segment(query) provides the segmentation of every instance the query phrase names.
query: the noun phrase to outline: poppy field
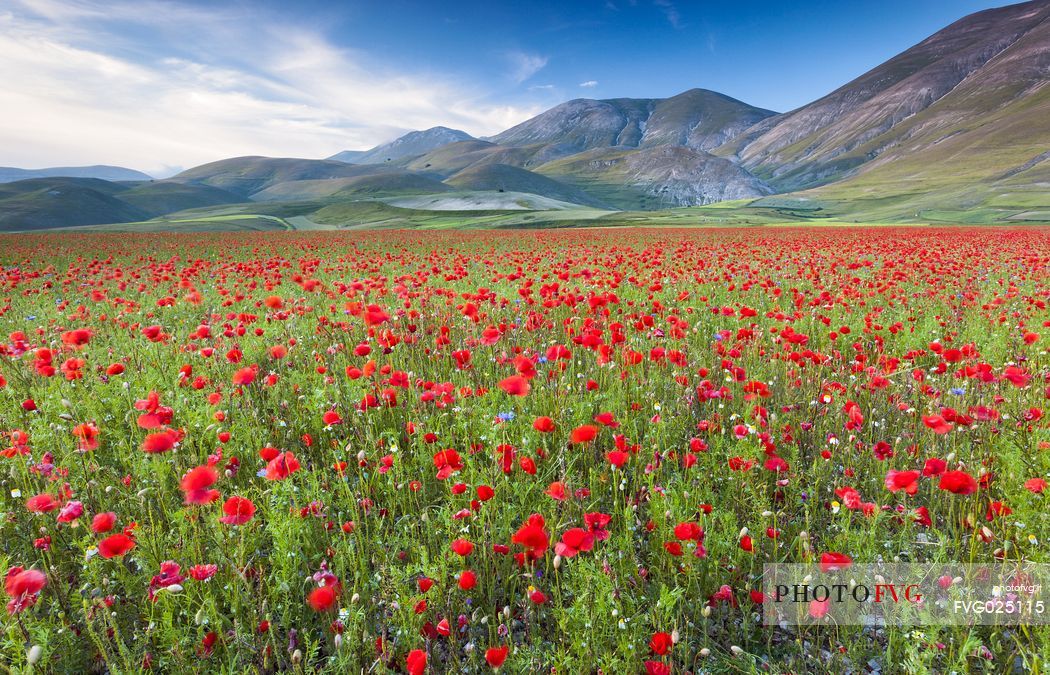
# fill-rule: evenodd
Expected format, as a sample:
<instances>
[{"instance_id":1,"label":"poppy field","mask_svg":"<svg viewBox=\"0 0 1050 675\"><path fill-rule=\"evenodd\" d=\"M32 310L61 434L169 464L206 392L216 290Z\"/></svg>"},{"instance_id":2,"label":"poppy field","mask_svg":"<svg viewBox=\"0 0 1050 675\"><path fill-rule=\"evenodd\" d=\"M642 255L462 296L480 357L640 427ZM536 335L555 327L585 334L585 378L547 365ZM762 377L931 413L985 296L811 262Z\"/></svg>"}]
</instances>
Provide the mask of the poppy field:
<instances>
[{"instance_id":1,"label":"poppy field","mask_svg":"<svg viewBox=\"0 0 1050 675\"><path fill-rule=\"evenodd\" d=\"M719 230L409 231L161 235L29 235L3 238L0 321L0 564L6 572L0 663L17 672L158 672L589 673L1038 671L1050 654L1050 635L1043 627L775 628L761 625L763 563L1049 561L1050 393L1050 230L1035 228L723 229Z\"/></svg>"}]
</instances>

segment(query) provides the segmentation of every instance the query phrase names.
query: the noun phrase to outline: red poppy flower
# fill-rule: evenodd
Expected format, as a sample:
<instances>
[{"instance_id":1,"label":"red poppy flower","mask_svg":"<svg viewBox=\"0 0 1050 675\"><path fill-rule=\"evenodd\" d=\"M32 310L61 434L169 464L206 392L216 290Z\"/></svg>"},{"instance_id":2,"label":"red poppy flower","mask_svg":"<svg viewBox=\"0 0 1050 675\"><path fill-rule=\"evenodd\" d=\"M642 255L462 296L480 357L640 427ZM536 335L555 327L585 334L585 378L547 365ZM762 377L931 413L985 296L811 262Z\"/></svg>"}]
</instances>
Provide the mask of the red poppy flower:
<instances>
[{"instance_id":1,"label":"red poppy flower","mask_svg":"<svg viewBox=\"0 0 1050 675\"><path fill-rule=\"evenodd\" d=\"M288 451L279 454L268 462L266 469L265 477L269 480L281 480L285 479L300 469L300 463L292 452Z\"/></svg>"},{"instance_id":2,"label":"red poppy flower","mask_svg":"<svg viewBox=\"0 0 1050 675\"><path fill-rule=\"evenodd\" d=\"M581 444L591 442L597 435L598 429L592 425L583 425L574 429L571 433L571 442L574 444Z\"/></svg>"},{"instance_id":3,"label":"red poppy flower","mask_svg":"<svg viewBox=\"0 0 1050 675\"><path fill-rule=\"evenodd\" d=\"M673 640L671 634L664 632L655 632L651 638L649 645L652 652L658 655L666 655L670 651L673 646Z\"/></svg>"},{"instance_id":4,"label":"red poppy flower","mask_svg":"<svg viewBox=\"0 0 1050 675\"><path fill-rule=\"evenodd\" d=\"M434 454L433 459L433 464L438 470L436 476L438 480L445 480L454 473L463 469L464 467L462 460L458 452L453 449L446 449Z\"/></svg>"},{"instance_id":5,"label":"red poppy flower","mask_svg":"<svg viewBox=\"0 0 1050 675\"><path fill-rule=\"evenodd\" d=\"M129 552L135 545L135 541L123 532L109 536L98 543L98 552L103 558L108 559L122 556Z\"/></svg>"},{"instance_id":6,"label":"red poppy flower","mask_svg":"<svg viewBox=\"0 0 1050 675\"><path fill-rule=\"evenodd\" d=\"M563 533L561 540L555 544L554 550L556 554L566 558L572 558L580 552L590 551L593 547L595 539L594 535L588 531L581 528L572 528Z\"/></svg>"},{"instance_id":7,"label":"red poppy flower","mask_svg":"<svg viewBox=\"0 0 1050 675\"><path fill-rule=\"evenodd\" d=\"M938 434L946 434L952 430L952 425L946 421L944 417L940 415L931 415L929 416L924 416L923 419L924 424Z\"/></svg>"},{"instance_id":8,"label":"red poppy flower","mask_svg":"<svg viewBox=\"0 0 1050 675\"><path fill-rule=\"evenodd\" d=\"M143 440L142 447L143 451L149 454L159 454L168 452L173 450L178 440L178 434L170 429L164 431L150 434Z\"/></svg>"},{"instance_id":9,"label":"red poppy flower","mask_svg":"<svg viewBox=\"0 0 1050 675\"><path fill-rule=\"evenodd\" d=\"M671 675L671 666L659 661L649 660L644 661L645 675Z\"/></svg>"},{"instance_id":10,"label":"red poppy flower","mask_svg":"<svg viewBox=\"0 0 1050 675\"><path fill-rule=\"evenodd\" d=\"M942 474L938 485L939 489L960 495L968 495L977 491L978 485L977 480L964 471L955 470L946 472Z\"/></svg>"},{"instance_id":11,"label":"red poppy flower","mask_svg":"<svg viewBox=\"0 0 1050 675\"><path fill-rule=\"evenodd\" d=\"M565 501L567 497L564 483L557 481L553 481L545 492L548 496L557 501Z\"/></svg>"},{"instance_id":12,"label":"red poppy flower","mask_svg":"<svg viewBox=\"0 0 1050 675\"><path fill-rule=\"evenodd\" d=\"M420 649L415 649L408 653L406 660L406 670L409 675L423 675L427 665L427 656L426 652Z\"/></svg>"},{"instance_id":13,"label":"red poppy flower","mask_svg":"<svg viewBox=\"0 0 1050 675\"><path fill-rule=\"evenodd\" d=\"M232 496L224 503L223 508L224 516L219 519L221 523L235 525L243 525L251 520L255 512L256 508L252 501L246 498L238 496Z\"/></svg>"},{"instance_id":14,"label":"red poppy flower","mask_svg":"<svg viewBox=\"0 0 1050 675\"><path fill-rule=\"evenodd\" d=\"M550 417L542 416L536 418L533 423L533 428L540 433L552 433L555 429L555 425L553 421Z\"/></svg>"},{"instance_id":15,"label":"red poppy flower","mask_svg":"<svg viewBox=\"0 0 1050 675\"><path fill-rule=\"evenodd\" d=\"M116 514L111 512L106 512L95 515L92 520L91 528L94 533L99 534L109 532L114 527L116 520Z\"/></svg>"},{"instance_id":16,"label":"red poppy flower","mask_svg":"<svg viewBox=\"0 0 1050 675\"><path fill-rule=\"evenodd\" d=\"M531 387L527 379L520 375L514 375L504 379L499 382L499 387L509 395L521 397L526 396L529 392Z\"/></svg>"},{"instance_id":17,"label":"red poppy flower","mask_svg":"<svg viewBox=\"0 0 1050 675\"><path fill-rule=\"evenodd\" d=\"M947 469L947 463L945 460L937 458L928 458L925 463L922 472L922 476L929 477L938 476L944 473Z\"/></svg>"},{"instance_id":18,"label":"red poppy flower","mask_svg":"<svg viewBox=\"0 0 1050 675\"><path fill-rule=\"evenodd\" d=\"M92 423L85 423L73 427L73 435L78 438L79 451L86 452L96 450L99 446L98 436L99 431L96 425Z\"/></svg>"},{"instance_id":19,"label":"red poppy flower","mask_svg":"<svg viewBox=\"0 0 1050 675\"><path fill-rule=\"evenodd\" d=\"M461 573L458 583L459 588L463 590L469 590L475 587L477 582L477 576L472 570L466 570Z\"/></svg>"},{"instance_id":20,"label":"red poppy flower","mask_svg":"<svg viewBox=\"0 0 1050 675\"><path fill-rule=\"evenodd\" d=\"M204 465L192 469L185 474L180 482L180 488L184 493L185 497L184 501L186 505L209 504L220 498L219 490L209 489L218 479L218 473L212 466Z\"/></svg>"},{"instance_id":21,"label":"red poppy flower","mask_svg":"<svg viewBox=\"0 0 1050 675\"><path fill-rule=\"evenodd\" d=\"M26 507L29 512L34 513L44 513L56 510L62 505L57 501L53 495L46 493L42 493L29 498L26 502Z\"/></svg>"},{"instance_id":22,"label":"red poppy flower","mask_svg":"<svg viewBox=\"0 0 1050 675\"><path fill-rule=\"evenodd\" d=\"M336 603L338 599L337 587L327 585L313 589L308 597L308 604L315 612L323 612L332 608Z\"/></svg>"},{"instance_id":23,"label":"red poppy flower","mask_svg":"<svg viewBox=\"0 0 1050 675\"><path fill-rule=\"evenodd\" d=\"M504 664L509 652L509 648L506 646L488 648L485 652L485 659L489 666L494 669L498 669Z\"/></svg>"},{"instance_id":24,"label":"red poppy flower","mask_svg":"<svg viewBox=\"0 0 1050 675\"><path fill-rule=\"evenodd\" d=\"M527 521L512 537L512 543L526 547L528 556L536 561L544 555L549 545L549 538L545 529L545 522L542 516L534 513Z\"/></svg>"},{"instance_id":25,"label":"red poppy flower","mask_svg":"<svg viewBox=\"0 0 1050 675\"><path fill-rule=\"evenodd\" d=\"M206 581L216 574L217 570L217 565L213 564L198 564L190 568L189 573L194 580L201 581Z\"/></svg>"},{"instance_id":26,"label":"red poppy flower","mask_svg":"<svg viewBox=\"0 0 1050 675\"><path fill-rule=\"evenodd\" d=\"M468 540L460 538L462 539L457 539L452 542L451 547L454 552L462 557L466 557L470 555L474 549L474 544Z\"/></svg>"},{"instance_id":27,"label":"red poppy flower","mask_svg":"<svg viewBox=\"0 0 1050 675\"><path fill-rule=\"evenodd\" d=\"M909 495L915 495L918 489L918 480L920 476L920 472L912 470L906 471L897 471L891 470L887 472L884 483L886 487L889 491L895 493L903 489Z\"/></svg>"},{"instance_id":28,"label":"red poppy flower","mask_svg":"<svg viewBox=\"0 0 1050 675\"><path fill-rule=\"evenodd\" d=\"M244 386L251 384L255 380L257 373L257 369L254 367L246 367L240 369L235 372L232 378L233 385Z\"/></svg>"},{"instance_id":29,"label":"red poppy flower","mask_svg":"<svg viewBox=\"0 0 1050 675\"><path fill-rule=\"evenodd\" d=\"M820 557L820 568L822 572L826 573L837 570L844 570L852 565L852 558L846 554L835 552L825 552Z\"/></svg>"},{"instance_id":30,"label":"red poppy flower","mask_svg":"<svg viewBox=\"0 0 1050 675\"><path fill-rule=\"evenodd\" d=\"M39 595L47 583L46 574L34 569L25 570L21 567L13 567L8 570L5 580L5 591L11 599L6 606L9 614L16 614L32 606L37 600Z\"/></svg>"},{"instance_id":31,"label":"red poppy flower","mask_svg":"<svg viewBox=\"0 0 1050 675\"><path fill-rule=\"evenodd\" d=\"M1025 481L1024 488L1035 494L1042 494L1047 487L1047 481L1041 478L1033 478Z\"/></svg>"}]
</instances>

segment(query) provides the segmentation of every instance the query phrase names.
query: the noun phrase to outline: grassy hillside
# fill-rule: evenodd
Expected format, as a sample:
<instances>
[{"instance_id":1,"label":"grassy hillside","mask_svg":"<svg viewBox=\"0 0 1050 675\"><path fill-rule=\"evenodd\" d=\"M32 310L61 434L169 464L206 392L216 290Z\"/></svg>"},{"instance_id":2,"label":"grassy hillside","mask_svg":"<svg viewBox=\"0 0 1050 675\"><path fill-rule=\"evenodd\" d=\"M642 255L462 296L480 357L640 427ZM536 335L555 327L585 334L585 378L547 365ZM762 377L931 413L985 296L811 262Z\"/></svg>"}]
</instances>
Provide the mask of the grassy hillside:
<instances>
[{"instance_id":1,"label":"grassy hillside","mask_svg":"<svg viewBox=\"0 0 1050 675\"><path fill-rule=\"evenodd\" d=\"M323 199L333 200L366 197L378 197L411 194L427 194L448 191L452 188L433 178L404 171L393 170L385 172L346 178L336 178L316 180L300 180L278 183L253 194L251 199L259 201L285 201Z\"/></svg>"},{"instance_id":2,"label":"grassy hillside","mask_svg":"<svg viewBox=\"0 0 1050 675\"><path fill-rule=\"evenodd\" d=\"M240 202L244 199L233 193L210 186L185 184L169 181L159 181L140 184L119 193L119 199L151 217L188 209Z\"/></svg>"},{"instance_id":3,"label":"grassy hillside","mask_svg":"<svg viewBox=\"0 0 1050 675\"><path fill-rule=\"evenodd\" d=\"M195 167L172 177L172 181L185 183L209 185L246 197L279 183L294 181L352 177L376 172L374 167L360 167L336 161L287 158L273 158L252 156L227 159Z\"/></svg>"},{"instance_id":4,"label":"grassy hillside","mask_svg":"<svg viewBox=\"0 0 1050 675\"><path fill-rule=\"evenodd\" d=\"M127 187L103 180L88 178L38 178L0 185L0 230L32 230L124 221L142 220L149 217L147 213L118 198Z\"/></svg>"},{"instance_id":5,"label":"grassy hillside","mask_svg":"<svg viewBox=\"0 0 1050 675\"><path fill-rule=\"evenodd\" d=\"M576 187L528 170L504 164L492 164L480 163L463 170L445 180L448 185L469 190L530 193L565 202L601 208L610 208L605 204Z\"/></svg>"}]
</instances>

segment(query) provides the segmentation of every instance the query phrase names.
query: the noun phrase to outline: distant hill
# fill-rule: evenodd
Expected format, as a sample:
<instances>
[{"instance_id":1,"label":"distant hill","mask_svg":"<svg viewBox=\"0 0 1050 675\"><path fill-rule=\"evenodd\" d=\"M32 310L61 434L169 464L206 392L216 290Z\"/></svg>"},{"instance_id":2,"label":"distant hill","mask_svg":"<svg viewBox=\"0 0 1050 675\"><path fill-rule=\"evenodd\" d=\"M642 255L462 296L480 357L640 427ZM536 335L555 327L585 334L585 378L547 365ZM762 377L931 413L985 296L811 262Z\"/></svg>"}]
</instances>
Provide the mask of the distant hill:
<instances>
[{"instance_id":1,"label":"distant hill","mask_svg":"<svg viewBox=\"0 0 1050 675\"><path fill-rule=\"evenodd\" d=\"M345 151L334 155L328 159L358 164L379 164L404 158L418 156L445 145L461 141L473 140L472 136L462 131L439 126L425 130L410 132L388 143L377 146L367 151Z\"/></svg>"},{"instance_id":2,"label":"distant hill","mask_svg":"<svg viewBox=\"0 0 1050 675\"><path fill-rule=\"evenodd\" d=\"M252 198L258 201L289 201L323 199L330 200L369 197L379 197L408 194L426 194L449 191L451 187L431 178L405 171L393 171L349 177L317 180L298 180L279 183L254 194Z\"/></svg>"},{"instance_id":3,"label":"distant hill","mask_svg":"<svg viewBox=\"0 0 1050 675\"><path fill-rule=\"evenodd\" d=\"M115 195L122 201L144 213L149 218L188 209L243 202L243 197L221 189L205 185L184 184L171 181L158 181L136 185Z\"/></svg>"},{"instance_id":4,"label":"distant hill","mask_svg":"<svg viewBox=\"0 0 1050 675\"><path fill-rule=\"evenodd\" d=\"M356 160L367 153L369 151L359 151L347 150L335 154L328 158L327 159L335 161L339 161L352 164L357 162Z\"/></svg>"},{"instance_id":5,"label":"distant hill","mask_svg":"<svg viewBox=\"0 0 1050 675\"><path fill-rule=\"evenodd\" d=\"M250 156L222 160L195 167L174 176L170 180L175 182L208 185L246 197L280 183L290 181L338 178L355 176L370 172L370 169L330 160L319 160Z\"/></svg>"},{"instance_id":6,"label":"distant hill","mask_svg":"<svg viewBox=\"0 0 1050 675\"><path fill-rule=\"evenodd\" d=\"M139 221L180 210L232 203L243 201L241 197L212 187L179 184L165 181L141 183L132 186L99 179L54 177L24 180L0 185L0 230L25 230Z\"/></svg>"},{"instance_id":7,"label":"distant hill","mask_svg":"<svg viewBox=\"0 0 1050 675\"><path fill-rule=\"evenodd\" d=\"M116 197L127 188L101 179L55 177L30 179L0 185L0 230L32 230L115 222L127 222L146 219L147 214Z\"/></svg>"},{"instance_id":8,"label":"distant hill","mask_svg":"<svg viewBox=\"0 0 1050 675\"><path fill-rule=\"evenodd\" d=\"M0 183L5 183L35 178L58 177L85 178L94 178L111 181L145 181L152 180L151 176L135 170L115 166L97 165L95 166L67 167L55 167L39 169L25 169L10 167L0 167Z\"/></svg>"},{"instance_id":9,"label":"distant hill","mask_svg":"<svg viewBox=\"0 0 1050 675\"><path fill-rule=\"evenodd\" d=\"M503 164L477 164L455 174L444 181L449 185L466 190L529 193L561 201L599 208L608 208L608 205L593 197L576 187L524 169Z\"/></svg>"},{"instance_id":10,"label":"distant hill","mask_svg":"<svg viewBox=\"0 0 1050 675\"><path fill-rule=\"evenodd\" d=\"M523 146L538 144L559 146L562 155L605 147L639 148L672 145L707 150L720 146L760 121L774 115L773 111L757 108L719 93L701 89L693 89L668 99L610 99L606 100L578 99L561 104L489 139L500 145Z\"/></svg>"}]
</instances>

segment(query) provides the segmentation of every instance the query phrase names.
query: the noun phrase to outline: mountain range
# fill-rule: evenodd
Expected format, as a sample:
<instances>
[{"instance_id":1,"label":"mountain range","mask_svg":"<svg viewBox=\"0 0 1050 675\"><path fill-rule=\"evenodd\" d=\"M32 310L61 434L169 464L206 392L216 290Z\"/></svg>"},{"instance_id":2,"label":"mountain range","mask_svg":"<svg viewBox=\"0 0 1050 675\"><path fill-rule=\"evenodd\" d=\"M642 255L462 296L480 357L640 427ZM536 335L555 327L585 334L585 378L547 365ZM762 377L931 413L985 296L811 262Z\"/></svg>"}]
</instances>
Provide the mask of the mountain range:
<instances>
[{"instance_id":1,"label":"mountain range","mask_svg":"<svg viewBox=\"0 0 1050 675\"><path fill-rule=\"evenodd\" d=\"M162 181L118 167L0 171L0 230L20 230L134 222L125 229L205 229L219 227L311 227L444 225L457 218L493 226L637 222L649 218L704 222L833 221L894 222L1049 222L1050 213L1050 0L1038 0L970 14L816 101L784 114L766 110L712 91L696 88L666 99L572 99L487 139L443 126L411 133L367 151L342 151L325 160L241 157L204 164Z\"/></svg>"}]
</instances>

